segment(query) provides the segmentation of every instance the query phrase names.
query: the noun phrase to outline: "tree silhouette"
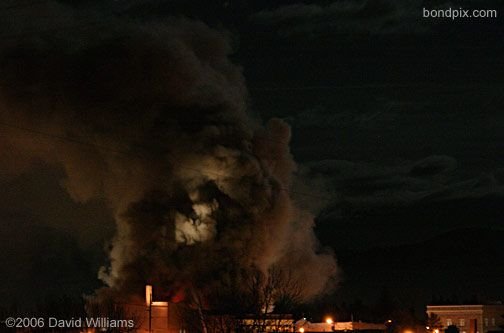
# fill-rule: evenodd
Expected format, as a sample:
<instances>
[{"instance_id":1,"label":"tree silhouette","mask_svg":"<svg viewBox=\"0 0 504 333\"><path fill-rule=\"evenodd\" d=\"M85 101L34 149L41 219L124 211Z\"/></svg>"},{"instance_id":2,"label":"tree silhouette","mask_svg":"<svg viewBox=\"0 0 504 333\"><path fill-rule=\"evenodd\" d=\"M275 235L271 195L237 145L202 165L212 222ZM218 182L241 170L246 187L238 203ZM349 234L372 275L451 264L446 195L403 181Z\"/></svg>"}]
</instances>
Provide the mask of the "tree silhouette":
<instances>
[{"instance_id":1,"label":"tree silhouette","mask_svg":"<svg viewBox=\"0 0 504 333\"><path fill-rule=\"evenodd\" d=\"M284 331L291 320L291 314L294 309L301 301L303 288L301 283L290 269L286 269L273 266L265 273L255 268L233 275L206 295L196 290L192 290L188 295L186 310L182 317L183 322L188 326L197 323L197 327L191 327L195 331L200 331L204 333L225 333L237 331L244 332L263 332L267 330Z\"/></svg>"},{"instance_id":2,"label":"tree silhouette","mask_svg":"<svg viewBox=\"0 0 504 333\"><path fill-rule=\"evenodd\" d=\"M427 325L429 328L429 330L434 331L435 329L439 329L442 328L442 325L440 317L435 313L432 313L428 316L427 321Z\"/></svg>"},{"instance_id":3,"label":"tree silhouette","mask_svg":"<svg viewBox=\"0 0 504 333\"><path fill-rule=\"evenodd\" d=\"M389 285L383 285L380 295L374 307L374 311L373 311L376 315L376 319L380 322L384 322L392 318L396 313L401 308L397 299L393 295L388 286ZM394 326L396 324L394 319Z\"/></svg>"},{"instance_id":4,"label":"tree silhouette","mask_svg":"<svg viewBox=\"0 0 504 333\"><path fill-rule=\"evenodd\" d=\"M449 325L445 330L445 333L459 333L459 328L457 326L453 325Z\"/></svg>"},{"instance_id":5,"label":"tree silhouette","mask_svg":"<svg viewBox=\"0 0 504 333\"><path fill-rule=\"evenodd\" d=\"M143 320L143 311L145 311L141 306L139 309L133 310L129 309L123 304L116 303L111 300L105 300L87 299L86 312L88 317L93 318L105 317L111 320L117 321L130 320L133 325L125 327L118 327L114 328L110 327L106 327L100 328L100 332L113 333L120 333L135 332L142 326Z\"/></svg>"}]
</instances>

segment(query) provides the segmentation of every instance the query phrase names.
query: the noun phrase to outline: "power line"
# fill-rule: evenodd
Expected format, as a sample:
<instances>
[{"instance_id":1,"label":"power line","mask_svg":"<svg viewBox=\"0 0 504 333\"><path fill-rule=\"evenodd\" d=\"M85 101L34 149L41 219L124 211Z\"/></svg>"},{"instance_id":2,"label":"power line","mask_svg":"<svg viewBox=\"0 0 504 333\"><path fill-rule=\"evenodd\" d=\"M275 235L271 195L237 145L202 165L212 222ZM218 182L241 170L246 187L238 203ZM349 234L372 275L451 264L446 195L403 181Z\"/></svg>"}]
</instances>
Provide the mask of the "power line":
<instances>
[{"instance_id":1,"label":"power line","mask_svg":"<svg viewBox=\"0 0 504 333\"><path fill-rule=\"evenodd\" d=\"M0 122L0 126L31 133L51 139L83 146L97 148L95 149L110 152L117 154L128 155L133 155L134 151L120 150L114 149L107 146L99 145L93 143L59 135L44 132L28 128L10 124L8 123ZM210 171L203 171L202 169L194 168L186 166L182 166L181 169L189 170L204 176L207 175L211 175L224 178L239 179L241 178ZM295 191L280 186L278 189L288 193L313 197L319 199L331 199L327 196L320 196L310 193ZM162 151L163 154L166 154L176 159L172 154L167 151Z\"/></svg>"},{"instance_id":2,"label":"power line","mask_svg":"<svg viewBox=\"0 0 504 333\"><path fill-rule=\"evenodd\" d=\"M83 29L87 28L89 29L98 27L102 26L103 28L111 25L103 22L97 22L91 23L87 23L78 24L71 26L67 26L63 29L59 28L48 29L22 33L16 34L8 34L0 35L0 39L17 39L15 40L31 37L31 38L35 37L39 37L43 35L48 33L52 33L61 31L65 31L65 32L74 30L79 29Z\"/></svg>"},{"instance_id":3,"label":"power line","mask_svg":"<svg viewBox=\"0 0 504 333\"><path fill-rule=\"evenodd\" d=\"M40 36L47 33L64 32L87 28L112 26L111 22L95 22L102 16L91 15L85 16L81 15L77 16L72 16L72 19L76 21L83 20L90 20L90 22L85 22L77 24L65 26L57 27L49 29L38 30L13 34L0 34L0 39L22 39L28 37L35 37ZM48 5L55 2L45 0L40 1L36 1L13 5L1 7L0 11L7 11L16 9L27 8L32 7L38 5ZM50 16L49 15L43 16L40 15L36 18L54 19L58 17L56 15Z\"/></svg>"},{"instance_id":4,"label":"power line","mask_svg":"<svg viewBox=\"0 0 504 333\"><path fill-rule=\"evenodd\" d=\"M0 11L16 9L30 7L35 5L44 4L49 4L49 1L45 0L40 0L42 1L37 1L27 2L22 4L10 5L0 7Z\"/></svg>"},{"instance_id":5,"label":"power line","mask_svg":"<svg viewBox=\"0 0 504 333\"><path fill-rule=\"evenodd\" d=\"M256 86L247 88L252 91L286 91L293 90L291 91L302 90L324 90L365 89L397 88L402 88L406 89L413 88L429 88L434 89L440 87L448 89L454 88L461 89L459 88L470 89L481 89L482 86L491 87L502 86L502 85L474 83L475 84L457 84L449 85L441 83L425 82L426 83L412 84L407 83L403 84L367 84L345 85L322 85L300 86L281 86L283 87L266 86L255 83Z\"/></svg>"}]
</instances>

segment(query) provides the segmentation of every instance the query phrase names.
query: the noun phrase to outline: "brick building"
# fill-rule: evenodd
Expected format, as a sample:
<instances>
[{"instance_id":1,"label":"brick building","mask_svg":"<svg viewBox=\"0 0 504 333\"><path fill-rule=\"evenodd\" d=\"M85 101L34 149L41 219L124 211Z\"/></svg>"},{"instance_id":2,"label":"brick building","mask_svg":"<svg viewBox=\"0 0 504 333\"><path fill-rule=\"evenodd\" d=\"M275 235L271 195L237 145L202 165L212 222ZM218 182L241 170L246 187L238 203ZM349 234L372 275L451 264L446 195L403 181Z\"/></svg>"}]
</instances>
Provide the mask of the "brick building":
<instances>
[{"instance_id":1,"label":"brick building","mask_svg":"<svg viewBox=\"0 0 504 333\"><path fill-rule=\"evenodd\" d=\"M458 327L460 333L484 333L502 331L501 326L504 325L504 304L493 304L489 305L427 305L427 315L436 314L440 320L441 332L449 326L454 325Z\"/></svg>"},{"instance_id":2,"label":"brick building","mask_svg":"<svg viewBox=\"0 0 504 333\"><path fill-rule=\"evenodd\" d=\"M134 318L135 323L137 326L134 332L141 333L186 333L186 330L181 327L179 310L177 304L165 301L153 301L153 288L150 284L145 287L145 303L135 303L127 304L125 309L127 314Z\"/></svg>"}]
</instances>

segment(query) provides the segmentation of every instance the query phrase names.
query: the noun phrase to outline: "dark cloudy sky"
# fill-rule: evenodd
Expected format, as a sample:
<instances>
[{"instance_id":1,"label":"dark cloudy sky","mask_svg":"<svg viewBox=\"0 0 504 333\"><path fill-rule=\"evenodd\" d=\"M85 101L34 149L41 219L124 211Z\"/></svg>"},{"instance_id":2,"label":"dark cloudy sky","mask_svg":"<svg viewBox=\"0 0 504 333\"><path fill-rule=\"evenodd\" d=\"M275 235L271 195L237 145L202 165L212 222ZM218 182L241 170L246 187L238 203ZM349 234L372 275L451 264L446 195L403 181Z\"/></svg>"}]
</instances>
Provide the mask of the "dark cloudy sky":
<instances>
[{"instance_id":1,"label":"dark cloudy sky","mask_svg":"<svg viewBox=\"0 0 504 333\"><path fill-rule=\"evenodd\" d=\"M6 1L0 8L2 20L1 44L42 33L56 35L62 32L62 21L78 36L109 29L99 25L116 17L130 17L137 21L163 20L171 16L184 16L203 21L214 28L228 31L234 51L232 61L241 66L249 92L249 111L258 119L282 118L292 126L291 151L299 165L299 175L306 181L292 194L301 204L322 201L324 205L319 212L317 229L324 244L338 251L370 251L376 247L392 249L382 256L393 257L404 251L450 241L450 233L471 233L503 235L504 127L503 4L499 0L477 1L366 0L344 1L211 1L62 1L47 4L42 1ZM0 175L0 274L2 281L0 297L8 302L42 296L41 288L50 291L63 284L68 292L88 292L97 286L96 271L105 259L104 250L115 229L111 214L99 199L83 204L75 203L61 186L64 171L41 163L14 179ZM350 297L374 296L372 290L390 282L383 280L378 287L366 281L354 282L366 275L366 268L356 268L351 261L362 260L378 274L384 273L357 254L339 263L346 280L342 293ZM439 8L498 9L497 19L422 19L422 7ZM488 298L504 298L502 270L486 272L492 276L487 286L481 276L473 276L473 285L483 286L470 291ZM426 300L434 293L442 293L443 287L430 280L427 284L416 286L414 295L422 294ZM59 17L55 27L52 8L71 5L76 17ZM485 249L481 254L496 257L488 266L503 266L503 257ZM448 286L451 280L443 276L464 274L464 270L440 273L442 282ZM498 240L483 238L481 242L503 249ZM102 13L98 24L88 17L89 11ZM398 268L397 279L414 271ZM46 265L58 267L57 274ZM461 246L461 251L472 251Z\"/></svg>"}]
</instances>

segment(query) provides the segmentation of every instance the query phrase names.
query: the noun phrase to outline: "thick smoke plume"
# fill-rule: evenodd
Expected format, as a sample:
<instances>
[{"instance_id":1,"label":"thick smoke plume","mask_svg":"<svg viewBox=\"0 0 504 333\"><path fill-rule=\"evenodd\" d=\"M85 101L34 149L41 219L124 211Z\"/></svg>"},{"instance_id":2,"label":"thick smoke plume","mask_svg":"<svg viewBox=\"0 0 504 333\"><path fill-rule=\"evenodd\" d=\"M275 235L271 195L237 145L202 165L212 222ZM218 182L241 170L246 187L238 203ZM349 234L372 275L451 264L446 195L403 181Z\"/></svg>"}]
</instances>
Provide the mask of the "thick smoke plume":
<instances>
[{"instance_id":1,"label":"thick smoke plume","mask_svg":"<svg viewBox=\"0 0 504 333\"><path fill-rule=\"evenodd\" d=\"M198 22L174 19L159 23L134 23L125 19L96 20L97 26L74 30L67 28L69 17L74 17L76 27L85 21L57 6L51 10L65 14L65 22L54 22L49 33L31 21L33 33L2 42L0 64L0 166L14 175L29 169L33 162L39 160L64 169L66 177L61 183L75 201L84 202L96 198L106 200L116 219L117 231L110 248L110 264L103 267L99 274L110 289L124 294L140 292L145 282L162 286L166 296L188 286L201 290L218 285L221 280L252 267L264 272L274 265L294 270L296 278L303 282L305 299L320 293L334 277L336 266L332 255L320 251L313 232L313 218L309 212L296 208L288 190L296 167L289 150L290 129L283 121L274 118L263 125L251 120L246 109L247 94L240 68L229 61L230 47L224 35ZM23 32L25 28L18 22L9 29Z\"/></svg>"}]
</instances>

